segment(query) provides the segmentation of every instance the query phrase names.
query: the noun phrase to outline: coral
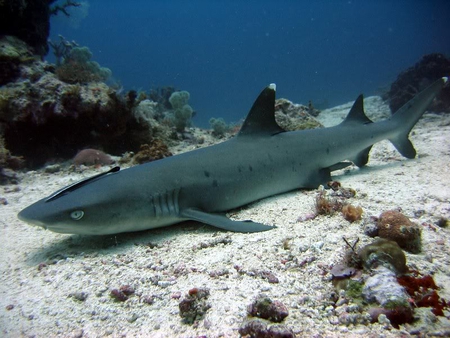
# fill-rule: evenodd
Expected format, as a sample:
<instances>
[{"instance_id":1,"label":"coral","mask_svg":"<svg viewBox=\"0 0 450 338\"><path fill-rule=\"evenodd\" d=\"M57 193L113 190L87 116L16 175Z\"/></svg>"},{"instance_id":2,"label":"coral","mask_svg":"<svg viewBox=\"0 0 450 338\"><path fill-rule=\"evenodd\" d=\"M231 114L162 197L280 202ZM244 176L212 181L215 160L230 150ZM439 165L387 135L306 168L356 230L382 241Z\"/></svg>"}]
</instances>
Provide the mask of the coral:
<instances>
[{"instance_id":1,"label":"coral","mask_svg":"<svg viewBox=\"0 0 450 338\"><path fill-rule=\"evenodd\" d=\"M21 75L19 79L0 88L0 126L7 148L13 153L24 157L29 168L37 168L49 160L62 159L69 159L80 149L89 147L100 148L109 153L116 155L122 154L126 151L137 151L140 145L149 142L156 134L160 138L164 137L164 132L171 128L155 124L140 123L133 115L134 106L130 108L130 103L105 84L100 82L82 84L78 83L68 84L58 79L55 75L52 68L45 62L35 61L31 63L20 63L20 69Z\"/></svg>"},{"instance_id":2,"label":"coral","mask_svg":"<svg viewBox=\"0 0 450 338\"><path fill-rule=\"evenodd\" d=\"M342 209L343 204L337 199L327 197L325 192L321 191L316 197L315 203L316 213L320 215L331 215L338 211Z\"/></svg>"},{"instance_id":3,"label":"coral","mask_svg":"<svg viewBox=\"0 0 450 338\"><path fill-rule=\"evenodd\" d=\"M365 246L359 250L358 255L360 258L364 267L370 270L379 266L383 266L399 274L405 273L407 271L405 255L397 243L393 241L385 239L378 239L373 242Z\"/></svg>"},{"instance_id":4,"label":"coral","mask_svg":"<svg viewBox=\"0 0 450 338\"><path fill-rule=\"evenodd\" d=\"M133 163L140 164L153 161L167 157L172 156L172 154L169 150L166 144L160 140L154 139L151 144L145 144L141 145L140 151L133 156Z\"/></svg>"},{"instance_id":5,"label":"coral","mask_svg":"<svg viewBox=\"0 0 450 338\"><path fill-rule=\"evenodd\" d=\"M67 8L73 7L77 7L81 6L81 4L73 1L71 0L67 0L62 4L54 5L54 6L50 8L50 14L52 15L56 15L60 12L67 16L70 16L68 10L67 12Z\"/></svg>"},{"instance_id":6,"label":"coral","mask_svg":"<svg viewBox=\"0 0 450 338\"><path fill-rule=\"evenodd\" d=\"M193 109L188 103L190 96L189 92L185 91L178 91L171 94L169 101L173 109L172 116L172 122L178 132L183 132L190 123L191 118L193 114Z\"/></svg>"},{"instance_id":7,"label":"coral","mask_svg":"<svg viewBox=\"0 0 450 338\"><path fill-rule=\"evenodd\" d=\"M439 53L424 55L421 60L413 66L399 74L397 78L391 85L390 89L383 98L389 102L390 109L394 113L414 96L440 77L447 76L450 74L450 59ZM437 97L437 99L430 105L429 110L440 112L445 111L450 113L450 87L446 86Z\"/></svg>"},{"instance_id":8,"label":"coral","mask_svg":"<svg viewBox=\"0 0 450 338\"><path fill-rule=\"evenodd\" d=\"M56 74L60 80L70 84L96 82L106 81L112 74L110 69L101 66L96 62L91 60L92 54L88 47L81 47L77 46L70 49L63 61L56 69Z\"/></svg>"},{"instance_id":9,"label":"coral","mask_svg":"<svg viewBox=\"0 0 450 338\"><path fill-rule=\"evenodd\" d=\"M356 207L349 204L342 206L342 213L345 219L352 223L353 222L361 219L362 213L363 213L363 209L359 206Z\"/></svg>"},{"instance_id":10,"label":"coral","mask_svg":"<svg viewBox=\"0 0 450 338\"><path fill-rule=\"evenodd\" d=\"M159 103L146 99L139 102L139 103L135 108L133 112L135 118L138 122L142 124L146 124L150 127L150 131L158 124L156 119L159 113Z\"/></svg>"},{"instance_id":11,"label":"coral","mask_svg":"<svg viewBox=\"0 0 450 338\"><path fill-rule=\"evenodd\" d=\"M59 35L60 41L58 42L54 42L49 39L48 43L51 48L54 55L56 59L56 66L60 66L63 61L69 57L69 54L74 47L78 47L78 44L74 41L69 42L69 41L65 39L62 35Z\"/></svg>"},{"instance_id":12,"label":"coral","mask_svg":"<svg viewBox=\"0 0 450 338\"><path fill-rule=\"evenodd\" d=\"M191 324L204 318L204 316L211 307L211 305L207 303L207 299L209 296L209 290L205 288L192 288L188 293L184 299L179 303L179 313L182 318L184 323Z\"/></svg>"},{"instance_id":13,"label":"coral","mask_svg":"<svg viewBox=\"0 0 450 338\"><path fill-rule=\"evenodd\" d=\"M218 138L222 138L225 134L227 132L230 130L230 127L228 126L223 118L210 118L209 123L212 129L213 129L212 134L214 136Z\"/></svg>"},{"instance_id":14,"label":"coral","mask_svg":"<svg viewBox=\"0 0 450 338\"><path fill-rule=\"evenodd\" d=\"M89 165L87 166L94 165L108 165L112 163L113 161L110 156L99 150L93 149L84 149L77 153L78 154L74 157L73 162L75 165Z\"/></svg>"},{"instance_id":15,"label":"coral","mask_svg":"<svg viewBox=\"0 0 450 338\"><path fill-rule=\"evenodd\" d=\"M287 307L279 301L273 301L268 297L262 294L257 297L257 298L252 304L248 306L247 311L250 316L258 317L272 321L278 323L283 321L287 317L289 313Z\"/></svg>"},{"instance_id":16,"label":"coral","mask_svg":"<svg viewBox=\"0 0 450 338\"><path fill-rule=\"evenodd\" d=\"M169 103L169 99L174 92L176 91L174 87L167 86L165 87L159 87L155 89L151 89L149 93L149 97L152 101L157 103L166 109L171 109L172 107L170 101Z\"/></svg>"},{"instance_id":17,"label":"coral","mask_svg":"<svg viewBox=\"0 0 450 338\"><path fill-rule=\"evenodd\" d=\"M395 241L404 249L412 253L419 253L421 250L421 231L420 227L411 222L408 218L399 212L394 210L383 212L380 216L377 223L378 229L378 234L380 237Z\"/></svg>"}]
</instances>

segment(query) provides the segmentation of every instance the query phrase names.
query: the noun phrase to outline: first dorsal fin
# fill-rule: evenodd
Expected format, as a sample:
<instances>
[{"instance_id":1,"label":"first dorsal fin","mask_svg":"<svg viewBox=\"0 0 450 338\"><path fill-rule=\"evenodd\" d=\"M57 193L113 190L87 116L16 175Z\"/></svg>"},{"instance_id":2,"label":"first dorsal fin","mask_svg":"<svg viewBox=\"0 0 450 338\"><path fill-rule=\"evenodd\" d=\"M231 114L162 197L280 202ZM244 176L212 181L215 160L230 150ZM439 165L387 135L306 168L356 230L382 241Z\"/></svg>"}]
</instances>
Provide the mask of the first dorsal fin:
<instances>
[{"instance_id":1,"label":"first dorsal fin","mask_svg":"<svg viewBox=\"0 0 450 338\"><path fill-rule=\"evenodd\" d=\"M275 122L275 100L276 84L269 84L260 94L254 103L243 124L237 137L250 136L260 136L267 135L267 136L279 133L285 131Z\"/></svg>"},{"instance_id":2,"label":"first dorsal fin","mask_svg":"<svg viewBox=\"0 0 450 338\"><path fill-rule=\"evenodd\" d=\"M364 111L363 95L362 94L358 96L358 97L354 103L349 113L345 119L342 123L343 124L355 123L358 124L366 124L373 123L366 115Z\"/></svg>"}]
</instances>

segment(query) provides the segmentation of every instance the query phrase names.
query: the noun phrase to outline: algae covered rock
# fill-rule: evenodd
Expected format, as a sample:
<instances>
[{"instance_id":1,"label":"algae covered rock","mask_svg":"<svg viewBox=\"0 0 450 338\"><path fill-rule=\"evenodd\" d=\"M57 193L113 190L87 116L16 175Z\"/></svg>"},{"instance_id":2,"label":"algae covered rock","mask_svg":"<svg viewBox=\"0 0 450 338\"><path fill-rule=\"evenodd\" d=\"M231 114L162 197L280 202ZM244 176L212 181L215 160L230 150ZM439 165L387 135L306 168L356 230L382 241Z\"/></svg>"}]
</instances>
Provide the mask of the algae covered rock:
<instances>
[{"instance_id":1,"label":"algae covered rock","mask_svg":"<svg viewBox=\"0 0 450 338\"><path fill-rule=\"evenodd\" d=\"M380 216L377 223L378 229L378 234L380 237L394 241L402 248L412 253L419 253L421 250L421 229L415 224L410 221L409 218L397 211L392 210L382 213Z\"/></svg>"}]
</instances>

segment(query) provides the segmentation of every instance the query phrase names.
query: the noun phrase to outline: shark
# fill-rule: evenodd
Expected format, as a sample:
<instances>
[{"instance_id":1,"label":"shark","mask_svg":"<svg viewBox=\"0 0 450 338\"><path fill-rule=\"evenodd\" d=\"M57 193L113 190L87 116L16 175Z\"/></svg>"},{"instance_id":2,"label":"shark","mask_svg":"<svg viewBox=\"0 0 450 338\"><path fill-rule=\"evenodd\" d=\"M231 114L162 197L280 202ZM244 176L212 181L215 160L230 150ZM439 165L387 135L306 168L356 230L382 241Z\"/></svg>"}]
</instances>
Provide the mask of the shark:
<instances>
[{"instance_id":1,"label":"shark","mask_svg":"<svg viewBox=\"0 0 450 338\"><path fill-rule=\"evenodd\" d=\"M416 151L408 137L413 127L448 80L444 76L419 93L390 117L380 122L372 122L365 114L362 94L358 97L343 122L333 127L298 131L285 131L275 122L275 107L276 85L271 83L260 93L250 110L240 130L236 136L222 143L121 170L117 167L67 186L23 209L18 214L19 220L60 233L91 235L103 235L139 231L167 226L189 220L199 222L228 231L249 233L270 230L277 226L250 221L232 220L226 216L226 212L264 198L297 189L313 189L331 180L331 172L353 164L360 168L367 164L372 145L382 140L389 139L402 156L410 159L416 157Z\"/></svg>"}]
</instances>

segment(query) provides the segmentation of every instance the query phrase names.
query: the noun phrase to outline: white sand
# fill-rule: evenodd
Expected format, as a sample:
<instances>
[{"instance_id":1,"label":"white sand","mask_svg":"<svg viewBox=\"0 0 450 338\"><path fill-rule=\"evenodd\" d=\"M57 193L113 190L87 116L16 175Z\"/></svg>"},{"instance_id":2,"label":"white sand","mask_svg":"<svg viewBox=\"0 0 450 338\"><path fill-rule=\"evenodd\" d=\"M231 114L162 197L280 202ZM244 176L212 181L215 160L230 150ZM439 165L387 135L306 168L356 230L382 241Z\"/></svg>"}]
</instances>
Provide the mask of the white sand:
<instances>
[{"instance_id":1,"label":"white sand","mask_svg":"<svg viewBox=\"0 0 450 338\"><path fill-rule=\"evenodd\" d=\"M134 337L138 336L161 337L237 337L237 331L246 315L246 307L262 292L288 306L289 316L282 322L299 336L331 337L364 335L392 337L417 332L441 335L450 334L450 323L447 318L432 316L429 309L418 310L427 321L401 326L399 331L387 325L375 324L339 324L338 310L330 306L329 298L333 290L328 269L341 259L346 249L343 236L352 241L359 237L361 246L373 240L363 234L363 221L350 224L339 213L331 217L321 216L305 222L298 222L298 217L313 213L316 191L296 191L261 201L231 213L233 217L275 224L279 227L269 232L250 234L228 233L192 222L146 232L95 237L58 234L22 223L16 217L17 212L31 203L74 181L104 169L69 174L65 173L47 174L41 171L22 174L19 191L15 191L15 186L4 186L2 195L9 203L1 206L0 287L0 335L4 337L103 337ZM346 187L355 189L358 195L349 202L364 208L365 218L387 210L399 208L416 223L422 224L423 253L417 255L407 254L409 266L424 273L431 273L440 288L439 295L450 301L450 230L437 227L436 222L440 216L450 218L450 116L426 114L414 129L411 138L419 156L413 160L403 159L388 141L374 145L368 166L361 170L351 168L334 177ZM181 299L193 287L209 287L211 308L197 326L183 324L178 312L179 299L172 298L174 294L181 293ZM348 104L321 113L319 119L326 125L337 124L348 112ZM125 302L115 302L110 296L110 291L123 285L131 285L137 292ZM260 277L237 273L235 266L247 271L270 271L279 279L279 283L271 283ZM379 117L388 111L378 98L368 98L365 109ZM202 243L212 243L225 238L232 242L200 249ZM86 300L80 301L68 296L76 292L87 292ZM141 301L145 295L155 296L153 305ZM211 278L210 272L228 270L228 274ZM283 240L290 238L290 249L283 249Z\"/></svg>"}]
</instances>

